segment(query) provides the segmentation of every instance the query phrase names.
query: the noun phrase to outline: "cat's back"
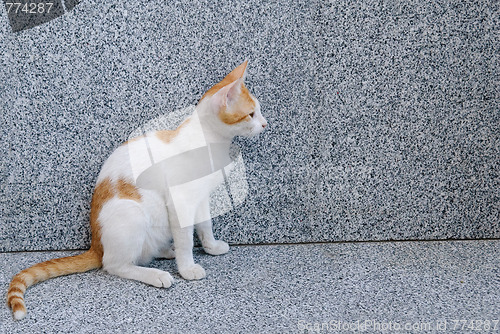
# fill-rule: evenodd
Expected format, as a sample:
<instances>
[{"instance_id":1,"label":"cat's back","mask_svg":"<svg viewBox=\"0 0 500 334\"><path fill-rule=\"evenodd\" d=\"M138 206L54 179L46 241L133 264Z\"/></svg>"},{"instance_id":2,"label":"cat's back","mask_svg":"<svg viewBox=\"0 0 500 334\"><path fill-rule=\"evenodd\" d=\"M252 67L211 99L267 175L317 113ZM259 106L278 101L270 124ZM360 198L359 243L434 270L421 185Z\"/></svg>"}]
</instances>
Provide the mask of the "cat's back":
<instances>
[{"instance_id":1,"label":"cat's back","mask_svg":"<svg viewBox=\"0 0 500 334\"><path fill-rule=\"evenodd\" d=\"M101 171L98 177L97 183L101 182L106 179L113 181L124 179L133 184L142 173L148 169L170 158L205 145L205 143L201 129L197 129L197 124L188 117L176 130L165 130L153 131L141 136L130 139L118 147L107 159L102 166Z\"/></svg>"}]
</instances>

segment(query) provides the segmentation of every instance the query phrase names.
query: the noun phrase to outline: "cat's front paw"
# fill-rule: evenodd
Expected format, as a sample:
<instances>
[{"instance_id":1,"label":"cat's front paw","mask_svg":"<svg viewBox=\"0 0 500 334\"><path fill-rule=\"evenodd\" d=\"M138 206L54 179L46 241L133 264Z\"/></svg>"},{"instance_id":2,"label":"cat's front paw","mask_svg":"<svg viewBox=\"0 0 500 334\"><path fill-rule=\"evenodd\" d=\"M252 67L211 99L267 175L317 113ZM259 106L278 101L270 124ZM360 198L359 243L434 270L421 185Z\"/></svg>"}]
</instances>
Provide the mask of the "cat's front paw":
<instances>
[{"instance_id":1,"label":"cat's front paw","mask_svg":"<svg viewBox=\"0 0 500 334\"><path fill-rule=\"evenodd\" d=\"M198 264L195 264L191 266L186 268L183 268L179 270L180 274L184 279L189 280L198 280L206 277L206 274L204 269Z\"/></svg>"},{"instance_id":2,"label":"cat's front paw","mask_svg":"<svg viewBox=\"0 0 500 334\"><path fill-rule=\"evenodd\" d=\"M216 240L215 243L208 245L204 245L203 247L206 253L207 253L211 255L221 255L227 253L229 250L229 245L225 242L221 240Z\"/></svg>"}]
</instances>

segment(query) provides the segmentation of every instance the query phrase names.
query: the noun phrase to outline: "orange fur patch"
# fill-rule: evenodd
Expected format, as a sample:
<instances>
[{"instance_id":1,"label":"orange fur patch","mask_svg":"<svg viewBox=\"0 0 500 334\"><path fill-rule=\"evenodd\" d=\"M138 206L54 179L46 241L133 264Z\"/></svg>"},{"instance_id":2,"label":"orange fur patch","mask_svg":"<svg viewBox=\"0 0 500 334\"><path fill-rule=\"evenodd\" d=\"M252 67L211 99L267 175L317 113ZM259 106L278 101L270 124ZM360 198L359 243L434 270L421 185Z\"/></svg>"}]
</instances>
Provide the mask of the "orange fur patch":
<instances>
[{"instance_id":1,"label":"orange fur patch","mask_svg":"<svg viewBox=\"0 0 500 334\"><path fill-rule=\"evenodd\" d=\"M10 285L12 286L10 287L16 287L16 290L19 287L23 287L27 284L26 283L22 277L16 276L12 281ZM19 288L21 291L22 293L22 288Z\"/></svg>"},{"instance_id":2,"label":"orange fur patch","mask_svg":"<svg viewBox=\"0 0 500 334\"><path fill-rule=\"evenodd\" d=\"M24 302L22 300L21 302L13 303L12 308L13 312L22 311L26 311L24 304L23 306Z\"/></svg>"},{"instance_id":3,"label":"orange fur patch","mask_svg":"<svg viewBox=\"0 0 500 334\"><path fill-rule=\"evenodd\" d=\"M166 143L168 143L178 135L181 129L189 123L190 119L186 119L176 130L161 130L156 132L156 136L161 140Z\"/></svg>"},{"instance_id":4,"label":"orange fur patch","mask_svg":"<svg viewBox=\"0 0 500 334\"><path fill-rule=\"evenodd\" d=\"M13 299L18 299L23 300L23 298L19 296L15 295L12 295L8 297L8 304L11 305Z\"/></svg>"},{"instance_id":5,"label":"orange fur patch","mask_svg":"<svg viewBox=\"0 0 500 334\"><path fill-rule=\"evenodd\" d=\"M24 293L24 291L18 287L16 286L12 286L9 291L11 293Z\"/></svg>"},{"instance_id":6,"label":"orange fur patch","mask_svg":"<svg viewBox=\"0 0 500 334\"><path fill-rule=\"evenodd\" d=\"M26 311L23 295L27 287L44 280L55 277L78 272L82 272L97 268L101 266L101 256L92 249L82 254L51 260L36 264L31 267L26 269L15 275L10 284L7 296L7 302L14 312L21 311Z\"/></svg>"},{"instance_id":7,"label":"orange fur patch","mask_svg":"<svg viewBox=\"0 0 500 334\"><path fill-rule=\"evenodd\" d=\"M229 125L237 123L245 119L254 109L256 105L253 99L245 85L242 85L241 91L236 102L231 106L229 108L225 108L219 112L219 117L221 121Z\"/></svg>"},{"instance_id":8,"label":"orange fur patch","mask_svg":"<svg viewBox=\"0 0 500 334\"><path fill-rule=\"evenodd\" d=\"M103 252L102 247L101 240L101 228L98 222L98 217L103 205L114 196L114 191L113 186L110 179L106 179L97 184L96 188L95 188L91 203L90 221L92 236L91 244L91 248L95 251L102 257Z\"/></svg>"},{"instance_id":9,"label":"orange fur patch","mask_svg":"<svg viewBox=\"0 0 500 334\"><path fill-rule=\"evenodd\" d=\"M117 185L118 197L122 199L130 199L139 202L141 201L141 196L137 188L132 184L127 182L123 179L119 179L121 180L118 180Z\"/></svg>"},{"instance_id":10,"label":"orange fur patch","mask_svg":"<svg viewBox=\"0 0 500 334\"><path fill-rule=\"evenodd\" d=\"M242 78L245 72L246 66L247 68L248 61L245 61L237 67L231 72L221 81L212 87L206 92L205 93L200 100L200 101L204 99L206 97L214 95L214 94L222 88L238 79Z\"/></svg>"}]
</instances>

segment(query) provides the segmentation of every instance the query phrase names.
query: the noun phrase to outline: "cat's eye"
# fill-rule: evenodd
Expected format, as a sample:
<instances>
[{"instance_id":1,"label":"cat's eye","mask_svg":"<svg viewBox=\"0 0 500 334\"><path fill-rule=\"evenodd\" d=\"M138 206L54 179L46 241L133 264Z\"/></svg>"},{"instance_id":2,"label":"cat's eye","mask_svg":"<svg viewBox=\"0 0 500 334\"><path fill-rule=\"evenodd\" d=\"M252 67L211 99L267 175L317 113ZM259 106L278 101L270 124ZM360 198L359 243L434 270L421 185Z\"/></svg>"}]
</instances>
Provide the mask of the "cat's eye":
<instances>
[{"instance_id":1,"label":"cat's eye","mask_svg":"<svg viewBox=\"0 0 500 334\"><path fill-rule=\"evenodd\" d=\"M252 118L253 118L254 114L254 112L253 112L248 115Z\"/></svg>"}]
</instances>

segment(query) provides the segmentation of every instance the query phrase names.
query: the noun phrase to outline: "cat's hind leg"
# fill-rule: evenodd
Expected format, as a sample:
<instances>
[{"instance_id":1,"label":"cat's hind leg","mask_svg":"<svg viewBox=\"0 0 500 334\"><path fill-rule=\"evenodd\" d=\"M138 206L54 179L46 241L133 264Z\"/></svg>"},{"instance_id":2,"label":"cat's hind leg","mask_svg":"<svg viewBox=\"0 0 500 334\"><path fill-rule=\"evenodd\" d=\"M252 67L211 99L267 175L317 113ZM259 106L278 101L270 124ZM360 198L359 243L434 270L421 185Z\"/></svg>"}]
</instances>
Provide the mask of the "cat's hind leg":
<instances>
[{"instance_id":1,"label":"cat's hind leg","mask_svg":"<svg viewBox=\"0 0 500 334\"><path fill-rule=\"evenodd\" d=\"M113 274L123 278L135 280L157 287L161 287L166 288L170 287L174 281L173 277L168 273L168 272L153 268L147 268L134 265L130 264L124 264L117 267L110 267L106 270L111 274Z\"/></svg>"},{"instance_id":2,"label":"cat's hind leg","mask_svg":"<svg viewBox=\"0 0 500 334\"><path fill-rule=\"evenodd\" d=\"M153 286L166 288L171 286L174 280L169 273L158 269L138 266L137 264L144 264L150 261L153 257L154 247L148 244L147 232L150 222L144 212L140 204L130 200L113 199L104 205L100 213L99 220L101 223L101 240L103 248L103 269L109 273L124 278L140 281Z\"/></svg>"}]
</instances>

